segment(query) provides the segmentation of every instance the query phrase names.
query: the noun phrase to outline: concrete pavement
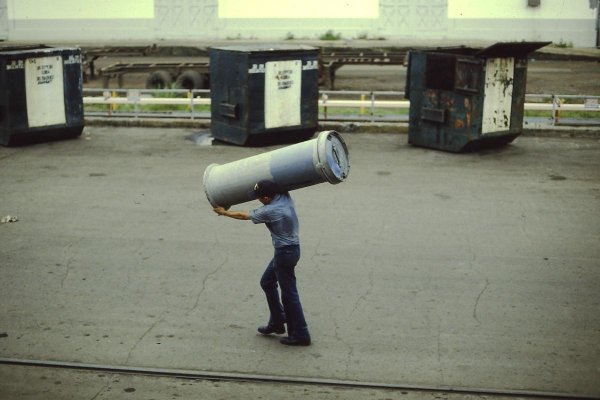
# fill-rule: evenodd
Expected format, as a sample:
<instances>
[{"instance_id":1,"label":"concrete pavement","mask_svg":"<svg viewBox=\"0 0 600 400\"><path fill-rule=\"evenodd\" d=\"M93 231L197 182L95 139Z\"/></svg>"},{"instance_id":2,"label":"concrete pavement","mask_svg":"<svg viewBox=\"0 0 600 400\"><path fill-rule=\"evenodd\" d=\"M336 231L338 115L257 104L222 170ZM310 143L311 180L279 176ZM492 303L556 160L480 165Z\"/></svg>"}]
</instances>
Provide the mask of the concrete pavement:
<instances>
[{"instance_id":1,"label":"concrete pavement","mask_svg":"<svg viewBox=\"0 0 600 400\"><path fill-rule=\"evenodd\" d=\"M600 143L599 139L523 137L505 148L460 155L410 147L404 134L346 134L352 168L348 181L336 186L323 184L293 192L301 222L303 256L297 271L301 294L314 343L310 348L288 348L255 333L255 327L266 320L266 307L258 280L271 252L269 236L263 226L216 217L202 193L202 173L207 165L235 160L275 148L245 148L225 145L199 146L186 139L193 129L91 127L79 139L17 148L0 148L0 215L18 215L19 221L0 225L0 357L346 380L444 387L464 387L600 395L600 262ZM11 378L16 371L2 368L0 376ZM258 207L250 203L237 208ZM12 389L4 383L0 391Z\"/></svg>"}]
</instances>

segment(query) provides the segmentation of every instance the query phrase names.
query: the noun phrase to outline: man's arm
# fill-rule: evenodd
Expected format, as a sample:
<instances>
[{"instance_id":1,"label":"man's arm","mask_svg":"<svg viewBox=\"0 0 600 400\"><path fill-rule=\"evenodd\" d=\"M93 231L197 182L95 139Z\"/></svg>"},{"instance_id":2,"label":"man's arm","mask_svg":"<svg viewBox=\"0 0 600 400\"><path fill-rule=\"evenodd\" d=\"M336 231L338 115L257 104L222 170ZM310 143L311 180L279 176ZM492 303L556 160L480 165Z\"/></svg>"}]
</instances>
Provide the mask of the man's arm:
<instances>
[{"instance_id":1,"label":"man's arm","mask_svg":"<svg viewBox=\"0 0 600 400\"><path fill-rule=\"evenodd\" d=\"M222 216L226 216L234 219L243 220L250 220L250 216L248 212L242 211L229 211L222 207L216 207L213 209L218 215Z\"/></svg>"}]
</instances>

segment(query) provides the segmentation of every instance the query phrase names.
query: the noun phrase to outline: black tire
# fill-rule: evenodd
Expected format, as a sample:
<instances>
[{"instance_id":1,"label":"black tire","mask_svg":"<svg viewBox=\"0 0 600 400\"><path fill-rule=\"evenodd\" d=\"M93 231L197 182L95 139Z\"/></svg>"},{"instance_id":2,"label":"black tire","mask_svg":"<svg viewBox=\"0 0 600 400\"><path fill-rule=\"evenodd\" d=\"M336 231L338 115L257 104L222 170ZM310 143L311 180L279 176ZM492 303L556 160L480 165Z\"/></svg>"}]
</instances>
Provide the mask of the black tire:
<instances>
[{"instance_id":1,"label":"black tire","mask_svg":"<svg viewBox=\"0 0 600 400\"><path fill-rule=\"evenodd\" d=\"M165 89L170 88L172 83L173 79L172 75L167 71L162 70L158 70L151 73L148 77L146 81L146 89Z\"/></svg>"},{"instance_id":2,"label":"black tire","mask_svg":"<svg viewBox=\"0 0 600 400\"><path fill-rule=\"evenodd\" d=\"M177 88L190 90L195 89L204 89L204 78L200 72L191 70L188 70L183 72L177 77L175 85Z\"/></svg>"}]
</instances>

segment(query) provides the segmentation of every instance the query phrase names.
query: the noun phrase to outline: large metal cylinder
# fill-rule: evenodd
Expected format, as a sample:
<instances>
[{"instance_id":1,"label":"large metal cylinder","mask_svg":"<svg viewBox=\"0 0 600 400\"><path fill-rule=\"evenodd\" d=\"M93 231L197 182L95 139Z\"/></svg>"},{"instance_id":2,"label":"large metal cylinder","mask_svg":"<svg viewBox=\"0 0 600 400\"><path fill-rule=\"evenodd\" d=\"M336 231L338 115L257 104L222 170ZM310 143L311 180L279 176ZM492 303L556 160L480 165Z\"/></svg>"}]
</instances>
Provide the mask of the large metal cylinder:
<instances>
[{"instance_id":1,"label":"large metal cylinder","mask_svg":"<svg viewBox=\"0 0 600 400\"><path fill-rule=\"evenodd\" d=\"M347 177L350 169L348 149L340 134L334 131L323 131L314 139L288 146L272 151L225 164L211 164L206 168L203 178L203 185L208 200L213 207L220 206L228 208L232 205L243 203L252 200L250 194L255 184L259 181L265 179L275 182L287 190L293 190L325 182L336 184L344 181Z\"/></svg>"}]
</instances>

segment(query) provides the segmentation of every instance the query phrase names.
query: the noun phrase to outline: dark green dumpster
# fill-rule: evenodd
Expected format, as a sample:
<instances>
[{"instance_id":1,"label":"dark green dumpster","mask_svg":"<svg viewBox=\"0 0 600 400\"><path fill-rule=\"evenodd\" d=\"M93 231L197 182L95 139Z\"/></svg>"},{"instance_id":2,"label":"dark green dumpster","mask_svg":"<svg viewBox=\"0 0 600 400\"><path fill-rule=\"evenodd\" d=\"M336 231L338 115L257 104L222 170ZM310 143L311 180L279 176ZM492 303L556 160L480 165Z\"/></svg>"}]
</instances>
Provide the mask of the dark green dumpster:
<instances>
[{"instance_id":1,"label":"dark green dumpster","mask_svg":"<svg viewBox=\"0 0 600 400\"><path fill-rule=\"evenodd\" d=\"M465 47L443 48L431 50L410 51L405 96L410 100L409 123L409 144L454 152L460 152L509 143L522 133L527 71L527 55L551 42L516 42L514 43L497 43L485 49L478 49Z\"/></svg>"},{"instance_id":2,"label":"dark green dumpster","mask_svg":"<svg viewBox=\"0 0 600 400\"><path fill-rule=\"evenodd\" d=\"M82 85L81 51L77 48L54 48L46 46L0 47L0 145L17 145L79 136L84 128Z\"/></svg>"},{"instance_id":3,"label":"dark green dumpster","mask_svg":"<svg viewBox=\"0 0 600 400\"><path fill-rule=\"evenodd\" d=\"M257 46L244 45L209 48L211 85L211 125L213 136L217 139L239 145L278 142L290 142L311 138L318 129L318 48L300 45L267 45Z\"/></svg>"}]
</instances>

